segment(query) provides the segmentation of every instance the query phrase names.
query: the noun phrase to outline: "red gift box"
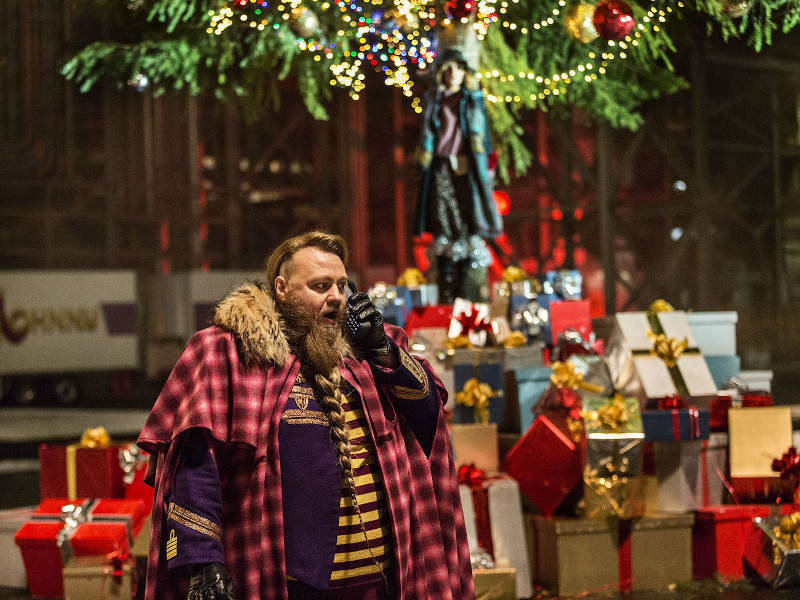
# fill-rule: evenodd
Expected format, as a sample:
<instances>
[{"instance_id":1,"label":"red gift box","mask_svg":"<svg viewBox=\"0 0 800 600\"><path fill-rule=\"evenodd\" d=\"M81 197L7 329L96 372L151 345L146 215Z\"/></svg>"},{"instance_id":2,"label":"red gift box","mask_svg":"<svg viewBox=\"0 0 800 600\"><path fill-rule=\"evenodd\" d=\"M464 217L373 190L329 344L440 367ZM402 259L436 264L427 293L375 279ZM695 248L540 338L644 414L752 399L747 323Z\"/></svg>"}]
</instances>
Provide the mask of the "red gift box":
<instances>
[{"instance_id":1,"label":"red gift box","mask_svg":"<svg viewBox=\"0 0 800 600\"><path fill-rule=\"evenodd\" d=\"M789 505L723 505L704 507L696 512L692 538L693 575L694 579L707 579L718 573L725 580L736 580L745 576L743 558L747 540L754 526L753 519L757 517L764 518L769 517L772 511L778 510L782 514L790 514L793 506Z\"/></svg>"},{"instance_id":2,"label":"red gift box","mask_svg":"<svg viewBox=\"0 0 800 600\"><path fill-rule=\"evenodd\" d=\"M119 462L120 445L112 445L104 447L83 447L79 444L54 446L43 443L39 449L40 475L40 486L41 498L85 498L89 497L122 498L125 494L122 469Z\"/></svg>"},{"instance_id":3,"label":"red gift box","mask_svg":"<svg viewBox=\"0 0 800 600\"><path fill-rule=\"evenodd\" d=\"M558 340L558 335L569 329L575 330L580 334L582 339L589 340L592 332L591 321L591 314L590 301L586 299L582 300L574 300L554 301L549 304L549 314L552 338L549 342L555 344Z\"/></svg>"},{"instance_id":4,"label":"red gift box","mask_svg":"<svg viewBox=\"0 0 800 600\"><path fill-rule=\"evenodd\" d=\"M52 498L43 500L31 517L16 534L14 539L21 552L31 596L38 598L57 598L63 596L62 568L65 562L71 556L105 555L117 551L128 552L133 541L142 528L146 514L144 502L140 500L127 500L107 499L97 500Z\"/></svg>"},{"instance_id":5,"label":"red gift box","mask_svg":"<svg viewBox=\"0 0 800 600\"><path fill-rule=\"evenodd\" d=\"M454 308L450 305L434 305L436 306L414 307L409 313L404 328L409 337L415 328L441 328L448 329Z\"/></svg>"},{"instance_id":6,"label":"red gift box","mask_svg":"<svg viewBox=\"0 0 800 600\"><path fill-rule=\"evenodd\" d=\"M119 449L119 464L124 474L123 478L124 488L124 498L131 500L141 500L145 503L146 511L149 515L152 509L154 494L154 488L144 482L150 455L148 453L138 448L135 444L131 443Z\"/></svg>"},{"instance_id":7,"label":"red gift box","mask_svg":"<svg viewBox=\"0 0 800 600\"><path fill-rule=\"evenodd\" d=\"M503 470L517 481L522 492L547 516L551 516L558 507L582 479L583 465L585 454L585 436L576 442L571 436L567 421L568 415L559 413L540 414L528 430L509 451L506 457Z\"/></svg>"}]
</instances>

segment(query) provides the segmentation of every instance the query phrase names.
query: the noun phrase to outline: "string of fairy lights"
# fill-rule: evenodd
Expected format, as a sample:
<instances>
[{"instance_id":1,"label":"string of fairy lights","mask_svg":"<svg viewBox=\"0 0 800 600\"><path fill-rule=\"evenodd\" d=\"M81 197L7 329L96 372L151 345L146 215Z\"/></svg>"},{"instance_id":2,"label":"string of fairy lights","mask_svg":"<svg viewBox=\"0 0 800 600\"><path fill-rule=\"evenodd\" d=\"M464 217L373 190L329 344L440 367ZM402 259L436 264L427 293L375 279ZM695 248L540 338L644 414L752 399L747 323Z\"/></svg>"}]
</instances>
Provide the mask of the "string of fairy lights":
<instances>
[{"instance_id":1,"label":"string of fairy lights","mask_svg":"<svg viewBox=\"0 0 800 600\"><path fill-rule=\"evenodd\" d=\"M447 28L459 23L470 24L478 41L483 40L492 25L522 36L534 36L539 31L554 25L562 25L568 0L558 0L548 16L530 24L518 24L509 16L512 4L518 4L520 0L462 0L475 5L469 15L437 14L442 8L424 0L395 0L387 9L385 0L251 0L227 0L219 9L208 13L207 34L222 35L231 27L246 27L287 38L301 51L311 53L314 61L326 61L331 75L329 84L347 89L352 98L358 99L366 84L365 69L371 68L381 72L387 85L398 87L411 101L412 108L419 113L422 109L420 99L414 93L414 71L424 73L436 57L435 35L437 28ZM637 47L644 33L658 33L673 7L658 8L663 0L650 0L649 7L630 33L620 40L602 40L606 47L589 51L585 58L560 71L546 74L533 72L501 73L495 69L476 72L476 77L484 82L484 92L489 102L511 104L525 101L519 90L515 93L499 91L508 84L537 84L540 89L529 92L527 100L535 102L567 93L568 87L576 81L590 82L605 74L610 61L627 59L630 47ZM677 8L683 8L683 2L677 1Z\"/></svg>"}]
</instances>

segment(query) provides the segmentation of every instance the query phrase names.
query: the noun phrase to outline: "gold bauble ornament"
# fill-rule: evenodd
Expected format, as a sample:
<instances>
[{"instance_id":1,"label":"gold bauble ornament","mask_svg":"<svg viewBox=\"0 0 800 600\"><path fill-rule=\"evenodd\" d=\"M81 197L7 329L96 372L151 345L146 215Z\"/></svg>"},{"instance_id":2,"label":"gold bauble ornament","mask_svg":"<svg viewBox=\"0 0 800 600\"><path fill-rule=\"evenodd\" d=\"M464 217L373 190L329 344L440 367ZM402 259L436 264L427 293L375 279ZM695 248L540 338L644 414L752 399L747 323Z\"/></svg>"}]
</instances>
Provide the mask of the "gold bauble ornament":
<instances>
[{"instance_id":1,"label":"gold bauble ornament","mask_svg":"<svg viewBox=\"0 0 800 600\"><path fill-rule=\"evenodd\" d=\"M570 36L585 43L591 42L599 36L593 24L593 17L596 7L592 4L581 3L572 6L566 14L564 23L566 29Z\"/></svg>"},{"instance_id":2,"label":"gold bauble ornament","mask_svg":"<svg viewBox=\"0 0 800 600\"><path fill-rule=\"evenodd\" d=\"M750 0L725 0L721 2L722 13L731 18L739 18L745 15L750 10L751 6Z\"/></svg>"},{"instance_id":3,"label":"gold bauble ornament","mask_svg":"<svg viewBox=\"0 0 800 600\"><path fill-rule=\"evenodd\" d=\"M320 22L316 14L305 6L297 6L291 10L289 22L290 29L298 36L304 38L310 38L320 33Z\"/></svg>"}]
</instances>

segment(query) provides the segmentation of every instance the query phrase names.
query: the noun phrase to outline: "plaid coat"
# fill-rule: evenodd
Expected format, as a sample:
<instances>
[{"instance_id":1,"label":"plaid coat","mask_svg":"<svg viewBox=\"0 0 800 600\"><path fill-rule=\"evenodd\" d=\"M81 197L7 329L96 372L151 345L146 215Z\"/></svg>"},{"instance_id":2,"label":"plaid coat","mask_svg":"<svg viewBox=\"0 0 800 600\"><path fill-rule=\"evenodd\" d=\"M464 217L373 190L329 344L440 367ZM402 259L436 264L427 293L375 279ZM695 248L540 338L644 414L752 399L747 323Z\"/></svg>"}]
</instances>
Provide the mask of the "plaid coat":
<instances>
[{"instance_id":1,"label":"plaid coat","mask_svg":"<svg viewBox=\"0 0 800 600\"><path fill-rule=\"evenodd\" d=\"M145 599L185 598L186 581L167 574L162 529L184 431L198 427L206 430L220 475L223 498L223 537L227 567L235 582L238 597L247 600L283 600L287 598L285 570L278 437L278 424L301 364L289 352L275 308L265 289L257 284L247 284L233 293L217 307L216 326L195 333L173 370L137 442L152 455L147 475L156 487ZM430 457L426 457L407 423L393 409L391 388L378 389L367 363L349 359L339 370L361 395L383 475L392 522L398 598L405 600L461 600L474 598L470 561L453 458L442 409ZM408 347L404 331L387 325L388 333L402 349ZM434 377L444 404L447 395L440 381Z\"/></svg>"}]
</instances>

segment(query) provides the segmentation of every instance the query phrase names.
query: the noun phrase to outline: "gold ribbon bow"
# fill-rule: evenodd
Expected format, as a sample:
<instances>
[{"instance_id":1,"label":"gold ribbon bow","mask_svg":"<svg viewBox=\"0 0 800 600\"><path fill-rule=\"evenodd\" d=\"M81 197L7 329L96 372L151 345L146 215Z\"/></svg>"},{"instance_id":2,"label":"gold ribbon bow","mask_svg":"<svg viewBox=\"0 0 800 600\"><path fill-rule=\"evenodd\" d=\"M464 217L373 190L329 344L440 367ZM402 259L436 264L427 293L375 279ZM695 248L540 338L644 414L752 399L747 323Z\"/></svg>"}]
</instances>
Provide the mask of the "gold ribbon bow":
<instances>
[{"instance_id":1,"label":"gold ribbon bow","mask_svg":"<svg viewBox=\"0 0 800 600\"><path fill-rule=\"evenodd\" d=\"M786 544L789 549L796 549L800 548L800 512L795 512L781 518L777 527L773 530L775 534L780 540Z\"/></svg>"},{"instance_id":2,"label":"gold ribbon bow","mask_svg":"<svg viewBox=\"0 0 800 600\"><path fill-rule=\"evenodd\" d=\"M446 349L451 350L465 348L472 348L473 346L467 335L459 335L459 336L447 339L445 343Z\"/></svg>"},{"instance_id":3,"label":"gold ribbon bow","mask_svg":"<svg viewBox=\"0 0 800 600\"><path fill-rule=\"evenodd\" d=\"M421 285L427 283L427 280L423 274L419 269L412 267L406 269L397 279L397 286L405 286L412 287Z\"/></svg>"},{"instance_id":4,"label":"gold ribbon bow","mask_svg":"<svg viewBox=\"0 0 800 600\"><path fill-rule=\"evenodd\" d=\"M524 346L527 342L525 335L521 332L517 331L512 331L503 341L503 347L508 349L509 348L514 348Z\"/></svg>"},{"instance_id":5,"label":"gold ribbon bow","mask_svg":"<svg viewBox=\"0 0 800 600\"><path fill-rule=\"evenodd\" d=\"M603 386L593 384L583 381L583 374L576 371L574 364L567 362L555 361L551 367L553 372L550 377L550 381L558 388L566 388L575 390L582 389L596 393L600 393L604 390Z\"/></svg>"},{"instance_id":6,"label":"gold ribbon bow","mask_svg":"<svg viewBox=\"0 0 800 600\"><path fill-rule=\"evenodd\" d=\"M649 330L647 334L653 344L653 350L658 357L663 360L668 368L676 367L679 358L688 347L688 339L684 338L681 342L675 338L670 338L663 334L656 334Z\"/></svg>"},{"instance_id":7,"label":"gold ribbon bow","mask_svg":"<svg viewBox=\"0 0 800 600\"><path fill-rule=\"evenodd\" d=\"M97 448L101 448L109 446L111 442L111 438L107 431L102 427L95 428L90 428L85 430L80 440L80 447Z\"/></svg>"},{"instance_id":8,"label":"gold ribbon bow","mask_svg":"<svg viewBox=\"0 0 800 600\"><path fill-rule=\"evenodd\" d=\"M624 398L617 393L613 398L609 399L607 403L595 411L591 411L582 413L585 420L594 423L599 423L605 430L614 431L621 429L628 422L629 418L627 406Z\"/></svg>"},{"instance_id":9,"label":"gold ribbon bow","mask_svg":"<svg viewBox=\"0 0 800 600\"><path fill-rule=\"evenodd\" d=\"M650 305L649 311L654 313L665 312L675 312L674 307L670 303L663 299L658 299Z\"/></svg>"},{"instance_id":10,"label":"gold ribbon bow","mask_svg":"<svg viewBox=\"0 0 800 600\"><path fill-rule=\"evenodd\" d=\"M489 424L489 406L491 398L500 396L500 392L493 391L489 385L485 383L480 383L477 378L471 378L466 382L462 391L456 394L456 402L474 409L476 423L485 424Z\"/></svg>"},{"instance_id":11,"label":"gold ribbon bow","mask_svg":"<svg viewBox=\"0 0 800 600\"><path fill-rule=\"evenodd\" d=\"M519 267L511 265L504 268L502 276L502 281L506 283L512 283L520 281L524 281L527 277L526 273Z\"/></svg>"}]
</instances>

